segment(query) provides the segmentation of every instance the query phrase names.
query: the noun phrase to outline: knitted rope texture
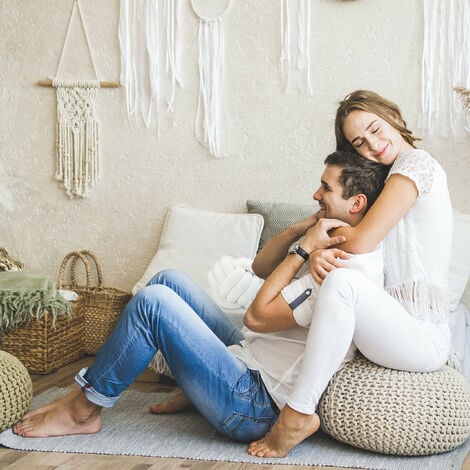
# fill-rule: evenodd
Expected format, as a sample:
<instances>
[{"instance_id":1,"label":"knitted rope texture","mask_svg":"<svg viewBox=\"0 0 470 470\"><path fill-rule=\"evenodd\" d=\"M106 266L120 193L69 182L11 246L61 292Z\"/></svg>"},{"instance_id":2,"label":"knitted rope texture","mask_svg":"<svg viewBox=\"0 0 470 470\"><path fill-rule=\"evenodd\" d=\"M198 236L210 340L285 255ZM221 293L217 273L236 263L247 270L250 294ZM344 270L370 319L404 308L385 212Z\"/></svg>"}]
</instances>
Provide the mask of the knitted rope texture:
<instances>
[{"instance_id":1,"label":"knitted rope texture","mask_svg":"<svg viewBox=\"0 0 470 470\"><path fill-rule=\"evenodd\" d=\"M29 407L32 397L32 381L24 365L14 356L4 351L0 351L0 432L10 427L20 419Z\"/></svg>"},{"instance_id":2,"label":"knitted rope texture","mask_svg":"<svg viewBox=\"0 0 470 470\"><path fill-rule=\"evenodd\" d=\"M57 87L57 171L55 176L58 181L62 181L68 197L87 197L90 188L96 184L99 176L99 167L98 124L95 114L96 89L99 85L98 80L53 80L53 86Z\"/></svg>"},{"instance_id":3,"label":"knitted rope texture","mask_svg":"<svg viewBox=\"0 0 470 470\"><path fill-rule=\"evenodd\" d=\"M462 444L470 435L470 385L459 372L447 366L437 372L425 373L413 373L388 369L374 364L363 357L359 357L349 363L333 377L321 400L319 407L323 430L339 440L357 447L386 454L405 455L429 455L453 450Z\"/></svg>"}]
</instances>

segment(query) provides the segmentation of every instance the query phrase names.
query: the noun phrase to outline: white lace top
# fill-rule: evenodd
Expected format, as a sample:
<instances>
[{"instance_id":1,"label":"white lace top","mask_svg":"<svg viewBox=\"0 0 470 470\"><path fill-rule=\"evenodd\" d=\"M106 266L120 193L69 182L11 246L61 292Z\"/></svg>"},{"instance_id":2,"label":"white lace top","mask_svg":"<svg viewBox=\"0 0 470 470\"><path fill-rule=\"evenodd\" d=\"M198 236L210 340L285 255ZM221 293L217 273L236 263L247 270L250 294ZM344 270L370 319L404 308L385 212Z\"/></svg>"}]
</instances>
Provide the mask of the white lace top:
<instances>
[{"instance_id":1,"label":"white lace top","mask_svg":"<svg viewBox=\"0 0 470 470\"><path fill-rule=\"evenodd\" d=\"M437 323L448 320L447 281L451 253L452 235L452 209L445 172L436 160L424 150L412 149L399 156L393 164L388 177L397 173L406 176L414 182L418 190L418 198L410 209L385 238L383 246L385 274L385 289L404 306L413 316Z\"/></svg>"}]
</instances>

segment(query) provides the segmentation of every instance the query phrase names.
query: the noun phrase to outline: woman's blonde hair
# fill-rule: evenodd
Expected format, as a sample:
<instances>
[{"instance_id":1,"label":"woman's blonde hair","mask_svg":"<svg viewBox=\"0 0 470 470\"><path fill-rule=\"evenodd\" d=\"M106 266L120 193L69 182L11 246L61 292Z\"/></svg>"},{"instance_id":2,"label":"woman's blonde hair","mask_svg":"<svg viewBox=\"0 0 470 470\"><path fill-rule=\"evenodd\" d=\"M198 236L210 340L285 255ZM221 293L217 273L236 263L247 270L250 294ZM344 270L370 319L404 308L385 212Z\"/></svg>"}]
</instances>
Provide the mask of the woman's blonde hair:
<instances>
[{"instance_id":1,"label":"woman's blonde hair","mask_svg":"<svg viewBox=\"0 0 470 470\"><path fill-rule=\"evenodd\" d=\"M335 122L336 150L347 151L356 151L356 149L348 142L343 133L343 126L346 118L352 111L357 110L365 111L377 115L399 131L405 141L414 147L414 142L422 139L412 135L414 134L408 129L399 109L397 105L374 92L366 90L356 90L345 97L339 104L336 115Z\"/></svg>"}]
</instances>

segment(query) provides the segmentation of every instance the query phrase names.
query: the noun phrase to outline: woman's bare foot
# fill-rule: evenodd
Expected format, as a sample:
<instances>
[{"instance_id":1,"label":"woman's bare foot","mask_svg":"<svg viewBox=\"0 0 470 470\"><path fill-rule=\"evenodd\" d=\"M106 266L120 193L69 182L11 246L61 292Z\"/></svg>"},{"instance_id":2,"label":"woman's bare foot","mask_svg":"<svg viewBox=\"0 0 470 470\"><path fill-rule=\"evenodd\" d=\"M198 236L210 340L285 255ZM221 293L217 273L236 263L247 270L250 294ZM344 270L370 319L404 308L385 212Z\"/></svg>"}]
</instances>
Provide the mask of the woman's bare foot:
<instances>
[{"instance_id":1,"label":"woman's bare foot","mask_svg":"<svg viewBox=\"0 0 470 470\"><path fill-rule=\"evenodd\" d=\"M150 412L154 414L170 414L193 409L194 407L182 390L178 388L173 393L170 398L159 403L151 405L149 408Z\"/></svg>"},{"instance_id":2,"label":"woman's bare foot","mask_svg":"<svg viewBox=\"0 0 470 470\"><path fill-rule=\"evenodd\" d=\"M76 434L89 434L98 432L101 428L102 423L101 416L101 407L89 402L81 391L73 391L48 405L41 408L22 418L13 428L13 432L18 435L24 437L43 437L60 436Z\"/></svg>"},{"instance_id":3,"label":"woman's bare foot","mask_svg":"<svg viewBox=\"0 0 470 470\"><path fill-rule=\"evenodd\" d=\"M280 414L277 421L266 435L260 440L251 443L248 449L248 453L254 456L263 457L284 457L296 446L319 429L320 425L320 419L318 414L308 415L298 412L286 405L285 405Z\"/></svg>"}]
</instances>

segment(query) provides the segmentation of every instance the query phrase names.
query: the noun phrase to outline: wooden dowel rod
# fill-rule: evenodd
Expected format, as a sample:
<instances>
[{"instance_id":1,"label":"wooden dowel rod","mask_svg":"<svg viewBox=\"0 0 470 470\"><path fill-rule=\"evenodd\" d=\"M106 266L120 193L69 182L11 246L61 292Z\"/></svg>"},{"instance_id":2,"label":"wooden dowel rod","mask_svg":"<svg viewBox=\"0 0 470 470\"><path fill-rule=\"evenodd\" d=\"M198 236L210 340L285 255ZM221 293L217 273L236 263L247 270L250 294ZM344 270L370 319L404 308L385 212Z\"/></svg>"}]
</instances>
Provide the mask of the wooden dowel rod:
<instances>
[{"instance_id":1,"label":"wooden dowel rod","mask_svg":"<svg viewBox=\"0 0 470 470\"><path fill-rule=\"evenodd\" d=\"M453 89L461 94L466 95L470 95L470 89L466 89L462 87L456 87Z\"/></svg>"},{"instance_id":2,"label":"wooden dowel rod","mask_svg":"<svg viewBox=\"0 0 470 470\"><path fill-rule=\"evenodd\" d=\"M100 87L103 88L117 88L121 86L120 82L118 81L100 81ZM38 86L52 87L52 80L50 79L42 79L37 82Z\"/></svg>"}]
</instances>

